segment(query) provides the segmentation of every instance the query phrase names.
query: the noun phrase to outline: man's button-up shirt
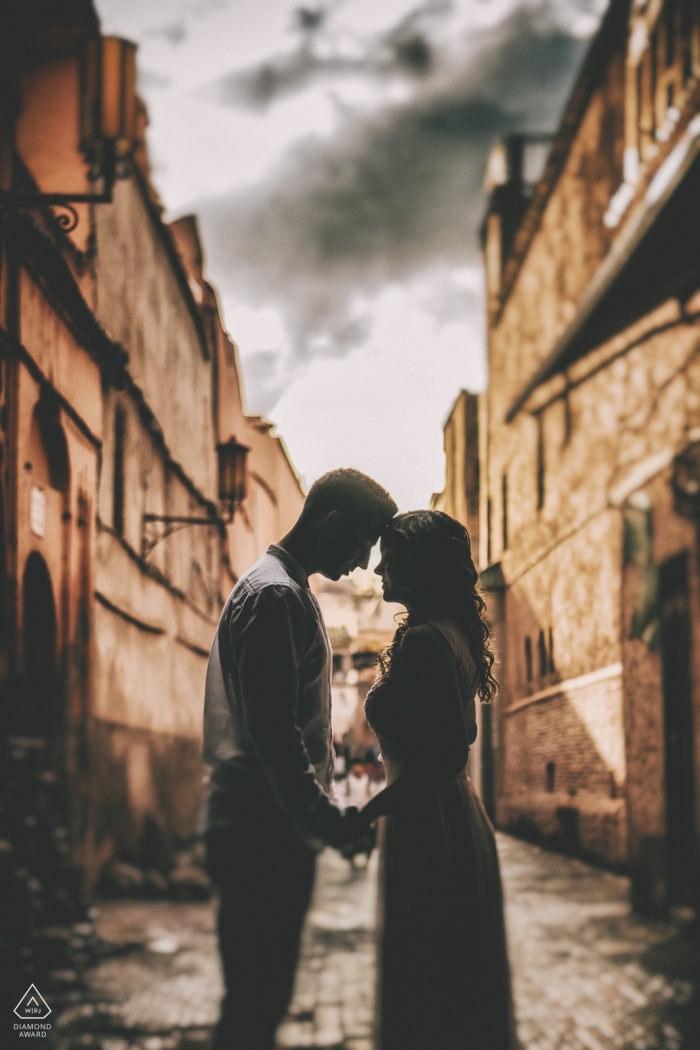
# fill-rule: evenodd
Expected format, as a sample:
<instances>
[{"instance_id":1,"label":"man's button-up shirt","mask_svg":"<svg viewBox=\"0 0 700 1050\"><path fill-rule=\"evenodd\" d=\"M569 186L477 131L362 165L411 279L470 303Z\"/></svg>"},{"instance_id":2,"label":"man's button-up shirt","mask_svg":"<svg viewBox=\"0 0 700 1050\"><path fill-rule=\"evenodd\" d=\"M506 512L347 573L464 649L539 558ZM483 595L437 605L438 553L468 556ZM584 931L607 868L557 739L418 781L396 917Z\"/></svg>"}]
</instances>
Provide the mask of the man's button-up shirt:
<instances>
[{"instance_id":1,"label":"man's button-up shirt","mask_svg":"<svg viewBox=\"0 0 700 1050\"><path fill-rule=\"evenodd\" d=\"M331 715L331 681L332 653L320 608L301 566L284 549L272 544L258 562L238 581L223 610L210 655L206 683L204 717L204 761L212 767L207 825L209 829L235 824L242 817L241 806L254 811L256 797L271 792L278 808L286 814L298 834L316 849L338 836L343 814L330 800L333 766Z\"/></svg>"}]
</instances>

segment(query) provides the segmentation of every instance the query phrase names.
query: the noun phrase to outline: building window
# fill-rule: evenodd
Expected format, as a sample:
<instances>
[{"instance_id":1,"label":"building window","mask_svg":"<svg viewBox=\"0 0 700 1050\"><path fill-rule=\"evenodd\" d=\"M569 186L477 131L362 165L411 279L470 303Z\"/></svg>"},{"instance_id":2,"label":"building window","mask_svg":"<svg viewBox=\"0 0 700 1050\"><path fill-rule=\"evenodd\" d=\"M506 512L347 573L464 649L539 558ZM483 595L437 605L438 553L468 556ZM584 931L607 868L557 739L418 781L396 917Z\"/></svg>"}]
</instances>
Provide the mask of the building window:
<instances>
[{"instance_id":1,"label":"building window","mask_svg":"<svg viewBox=\"0 0 700 1050\"><path fill-rule=\"evenodd\" d=\"M487 499L486 515L487 517L486 528L487 550L487 565L492 564L492 501L490 495Z\"/></svg>"},{"instance_id":2,"label":"building window","mask_svg":"<svg viewBox=\"0 0 700 1050\"><path fill-rule=\"evenodd\" d=\"M525 656L526 678L528 684L531 684L533 679L532 643L530 636L526 636L524 644Z\"/></svg>"},{"instance_id":3,"label":"building window","mask_svg":"<svg viewBox=\"0 0 700 1050\"><path fill-rule=\"evenodd\" d=\"M553 793L555 789L556 763L551 761L546 764L546 789L548 793Z\"/></svg>"},{"instance_id":4,"label":"building window","mask_svg":"<svg viewBox=\"0 0 700 1050\"><path fill-rule=\"evenodd\" d=\"M664 12L665 32L665 53L666 67L669 68L674 64L676 51L676 5L675 0L667 0Z\"/></svg>"},{"instance_id":5,"label":"building window","mask_svg":"<svg viewBox=\"0 0 700 1050\"><path fill-rule=\"evenodd\" d=\"M545 678L548 671L548 657L544 631L540 629L538 640L539 672L541 678Z\"/></svg>"},{"instance_id":6,"label":"building window","mask_svg":"<svg viewBox=\"0 0 700 1050\"><path fill-rule=\"evenodd\" d=\"M548 669L550 674L555 674L555 668L553 648L553 630L551 625L548 630L549 651L548 654Z\"/></svg>"},{"instance_id":7,"label":"building window","mask_svg":"<svg viewBox=\"0 0 700 1050\"><path fill-rule=\"evenodd\" d=\"M658 57L659 35L657 30L652 34L649 48L650 62L650 73L649 77L650 93L650 106L651 126L650 131L653 138L655 138L658 125L657 114L658 63Z\"/></svg>"},{"instance_id":8,"label":"building window","mask_svg":"<svg viewBox=\"0 0 700 1050\"><path fill-rule=\"evenodd\" d=\"M649 5L635 16L636 24L631 33L637 67L636 72L636 116L639 152L643 161L649 161L658 155L657 142L668 142L687 100L687 88L700 70L700 30L697 0L666 0L665 4ZM640 43L643 48L641 55L637 49Z\"/></svg>"},{"instance_id":9,"label":"building window","mask_svg":"<svg viewBox=\"0 0 700 1050\"><path fill-rule=\"evenodd\" d=\"M508 479L506 474L503 474L501 481L502 517L502 547L504 551L508 548L508 495Z\"/></svg>"},{"instance_id":10,"label":"building window","mask_svg":"<svg viewBox=\"0 0 700 1050\"><path fill-rule=\"evenodd\" d=\"M373 668L377 665L378 659L376 652L369 650L361 650L352 654L352 666L357 670L361 670L369 668Z\"/></svg>"},{"instance_id":11,"label":"building window","mask_svg":"<svg viewBox=\"0 0 700 1050\"><path fill-rule=\"evenodd\" d=\"M690 80L693 74L693 44L694 14L694 0L681 0L681 31L680 38L683 51L682 75L684 84Z\"/></svg>"},{"instance_id":12,"label":"building window","mask_svg":"<svg viewBox=\"0 0 700 1050\"><path fill-rule=\"evenodd\" d=\"M537 507L538 511L542 509L544 505L545 493L545 461L544 438L544 428L543 413L540 412L536 417L537 427L537 475L536 479L537 489Z\"/></svg>"},{"instance_id":13,"label":"building window","mask_svg":"<svg viewBox=\"0 0 700 1050\"><path fill-rule=\"evenodd\" d=\"M125 448L126 426L126 415L123 409L117 405L114 421L114 448L113 471L113 526L118 535L123 535L124 531L125 485Z\"/></svg>"}]
</instances>

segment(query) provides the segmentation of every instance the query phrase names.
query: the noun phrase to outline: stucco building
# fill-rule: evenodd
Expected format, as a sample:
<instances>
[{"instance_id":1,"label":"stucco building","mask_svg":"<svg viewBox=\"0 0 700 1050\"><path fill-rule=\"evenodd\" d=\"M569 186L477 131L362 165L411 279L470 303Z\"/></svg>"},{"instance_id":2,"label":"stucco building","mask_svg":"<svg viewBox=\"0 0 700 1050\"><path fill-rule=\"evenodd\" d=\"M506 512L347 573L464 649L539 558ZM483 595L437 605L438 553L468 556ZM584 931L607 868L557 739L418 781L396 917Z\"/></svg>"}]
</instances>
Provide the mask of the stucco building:
<instances>
[{"instance_id":1,"label":"stucco building","mask_svg":"<svg viewBox=\"0 0 700 1050\"><path fill-rule=\"evenodd\" d=\"M479 569L480 547L480 493L479 414L483 407L483 399L473 392L461 390L451 409L444 425L445 482L443 491L431 495L431 508L445 512L462 523L469 533L475 565ZM494 803L494 790L492 706L478 703L476 709L477 737L470 749L468 768L469 775L491 818L495 818Z\"/></svg>"},{"instance_id":2,"label":"stucco building","mask_svg":"<svg viewBox=\"0 0 700 1050\"><path fill-rule=\"evenodd\" d=\"M700 589L697 527L700 485L700 207L700 10L694 0L612 0L579 74L540 180L531 188L524 182L522 162L528 139L512 139L495 146L486 176L490 202L483 232L487 279L489 384L480 407L480 562L496 634L501 691L491 716L496 821L630 869L639 907L697 906L700 821Z\"/></svg>"},{"instance_id":3,"label":"stucco building","mask_svg":"<svg viewBox=\"0 0 700 1050\"><path fill-rule=\"evenodd\" d=\"M144 141L146 111L133 93L133 46L116 42L123 138L114 138L105 123L92 145L86 142L85 108L105 105L112 44L104 44L91 2L68 0L63 3L9 4L5 9L0 142L2 249L0 289L1 445L0 682L4 738L42 751L67 800L72 854L91 886L107 858L121 854L145 865L193 835L201 790L200 735L206 660L222 602L240 574L295 521L303 501L302 488L281 442L265 420L245 415L235 346L222 327L215 292L206 280L196 221L191 215L168 225L151 181ZM118 156L111 200L60 205L19 197L30 192L97 195L109 149ZM100 54L103 94L90 94L94 49Z\"/></svg>"},{"instance_id":4,"label":"stucco building","mask_svg":"<svg viewBox=\"0 0 700 1050\"><path fill-rule=\"evenodd\" d=\"M318 578L318 599L328 630L333 652L332 709L334 741L347 750L351 757L362 757L368 749L377 747L377 741L364 716L364 702L370 687L376 679L378 664L378 653L392 641L398 622L396 618L406 611L400 604L384 602L377 578L371 570L359 570L350 577L335 581Z\"/></svg>"}]
</instances>

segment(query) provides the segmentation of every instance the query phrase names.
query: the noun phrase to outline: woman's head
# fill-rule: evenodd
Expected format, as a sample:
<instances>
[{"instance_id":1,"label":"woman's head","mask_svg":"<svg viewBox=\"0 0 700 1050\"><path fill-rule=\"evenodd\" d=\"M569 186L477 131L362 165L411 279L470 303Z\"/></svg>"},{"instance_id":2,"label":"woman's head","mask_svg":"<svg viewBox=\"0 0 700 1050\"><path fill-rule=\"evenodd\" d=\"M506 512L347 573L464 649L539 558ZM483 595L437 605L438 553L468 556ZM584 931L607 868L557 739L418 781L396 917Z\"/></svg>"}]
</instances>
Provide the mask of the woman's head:
<instances>
[{"instance_id":1,"label":"woman's head","mask_svg":"<svg viewBox=\"0 0 700 1050\"><path fill-rule=\"evenodd\" d=\"M428 605L433 613L437 606L445 611L458 599L465 580L473 587L477 579L477 573L472 559L470 539L464 526L443 512L424 510L397 515L384 530L381 540L381 560L375 571L382 577L385 600L400 602L411 611L424 611Z\"/></svg>"},{"instance_id":2,"label":"woman's head","mask_svg":"<svg viewBox=\"0 0 700 1050\"><path fill-rule=\"evenodd\" d=\"M385 600L399 602L405 605L409 613L384 661L387 667L402 634L410 625L430 616L445 615L455 619L465 636L478 673L478 690L483 701L493 700L497 686L491 672L494 657L488 646L489 630L485 620L485 604L477 589L478 576L472 556L469 535L463 525L443 512L425 510L397 515L383 532L381 544L382 558L375 571L381 575Z\"/></svg>"}]
</instances>

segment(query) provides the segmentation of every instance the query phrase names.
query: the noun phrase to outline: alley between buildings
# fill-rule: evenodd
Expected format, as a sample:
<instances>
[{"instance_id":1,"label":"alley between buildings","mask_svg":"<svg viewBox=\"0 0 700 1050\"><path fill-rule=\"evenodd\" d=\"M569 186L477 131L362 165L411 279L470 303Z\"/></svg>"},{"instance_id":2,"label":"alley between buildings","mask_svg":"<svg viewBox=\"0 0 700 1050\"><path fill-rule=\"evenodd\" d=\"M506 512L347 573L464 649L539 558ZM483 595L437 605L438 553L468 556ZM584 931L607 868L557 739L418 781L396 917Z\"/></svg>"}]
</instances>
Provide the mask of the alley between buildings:
<instances>
[{"instance_id":1,"label":"alley between buildings","mask_svg":"<svg viewBox=\"0 0 700 1050\"><path fill-rule=\"evenodd\" d=\"M524 1050L690 1050L699 1046L700 949L687 935L681 915L676 923L640 919L630 911L627 879L499 833L520 1040ZM88 990L56 1020L54 1039L59 1050L205 1050L216 1017L221 988L215 937L215 905L211 902L201 904L122 900L101 902L95 922L100 936L125 950L101 962L87 974ZM372 1050L375 912L377 856L366 869L355 869L330 849L322 855L314 903L309 914L295 996L279 1040L283 1050L310 1047L338 1050Z\"/></svg>"}]
</instances>

